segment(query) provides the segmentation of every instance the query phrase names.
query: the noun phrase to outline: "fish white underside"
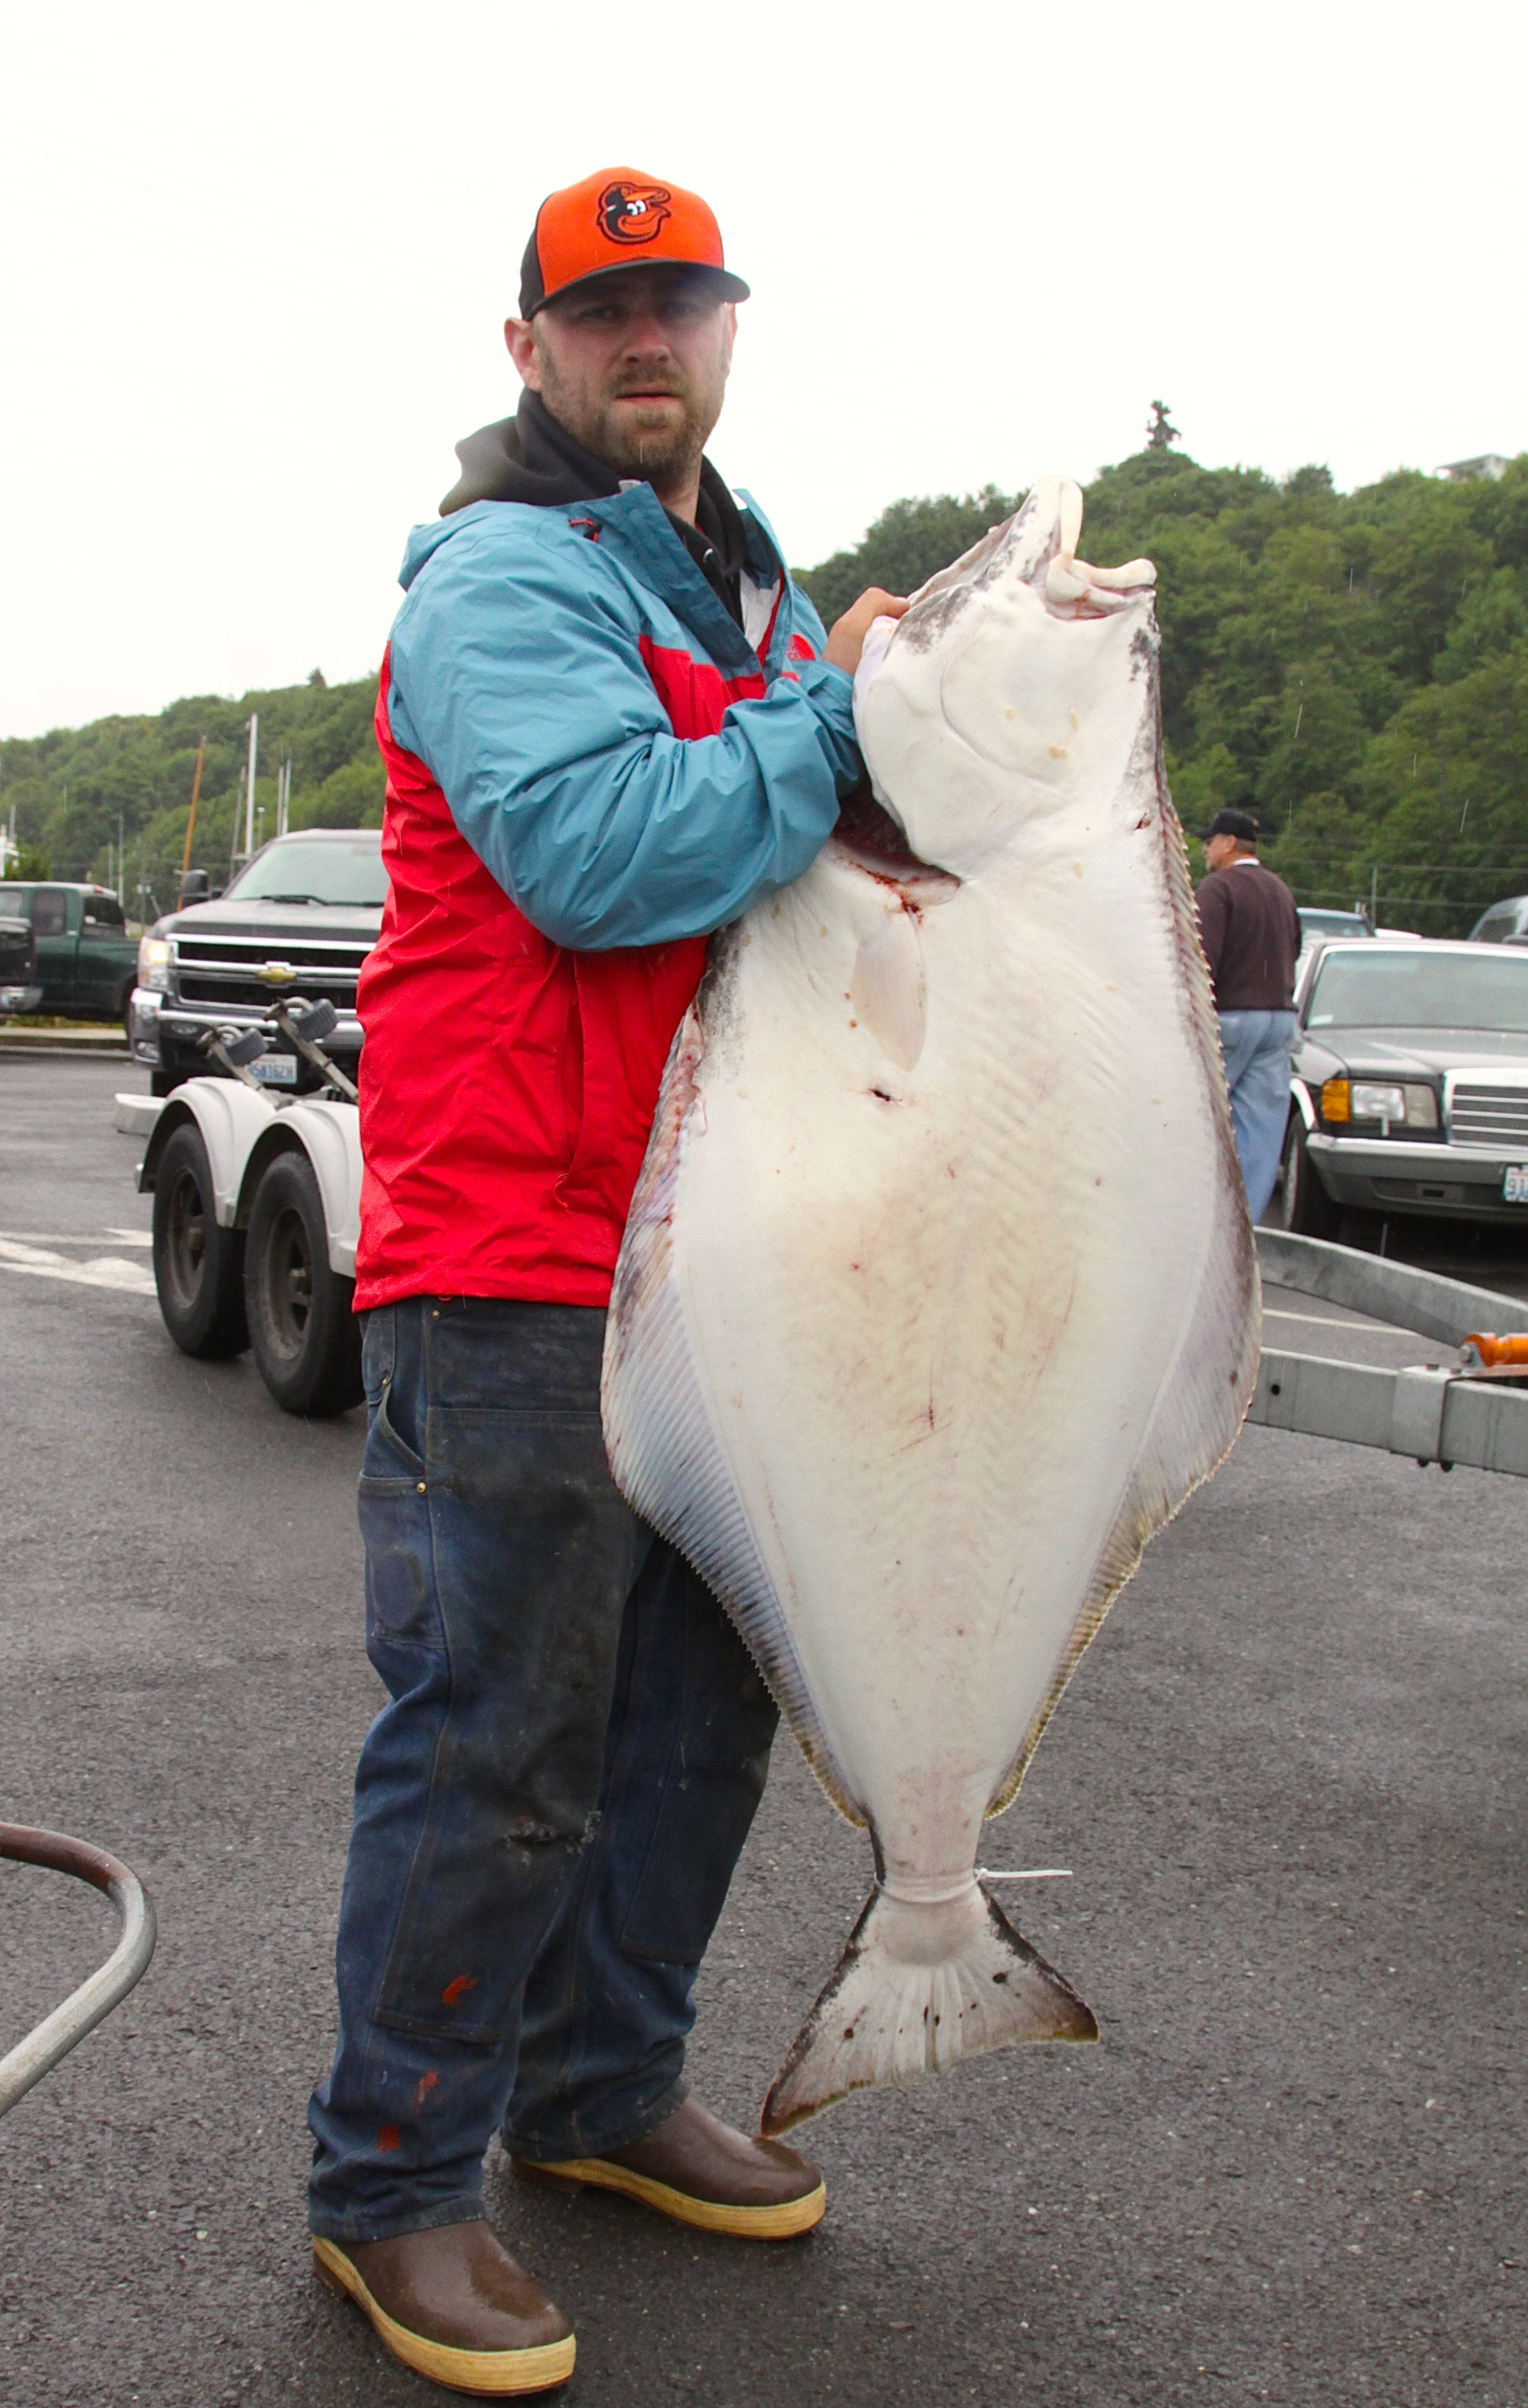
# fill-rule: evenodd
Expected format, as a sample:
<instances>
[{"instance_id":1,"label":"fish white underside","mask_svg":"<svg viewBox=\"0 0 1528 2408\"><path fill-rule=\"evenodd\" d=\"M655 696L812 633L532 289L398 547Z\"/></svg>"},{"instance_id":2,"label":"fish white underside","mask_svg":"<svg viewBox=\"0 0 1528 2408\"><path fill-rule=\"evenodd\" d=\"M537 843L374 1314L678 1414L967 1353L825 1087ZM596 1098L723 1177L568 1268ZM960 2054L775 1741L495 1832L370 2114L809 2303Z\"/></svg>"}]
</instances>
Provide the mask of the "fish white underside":
<instances>
[{"instance_id":1,"label":"fish white underside","mask_svg":"<svg viewBox=\"0 0 1528 2408\"><path fill-rule=\"evenodd\" d=\"M866 2082L895 2081L1011 2038L1092 2036L1092 2017L979 1893L973 1871L982 1817L1010 1798L1065 1679L1148 1539L1227 1451L1245 1408L1256 1350L1256 1276L1178 832L1160 775L1150 600L1106 594L1101 619L1061 620L1017 580L973 609L959 587L921 647L887 645L860 689L862 738L873 774L921 852L961 881L896 884L834 842L801 881L728 931L676 1047L619 1271L607 1354L605 1417L615 1476L635 1505L689 1555L730 1609L831 1797L875 1833L881 1887L770 2098L772 2130ZM1087 583L1050 546L1050 602Z\"/></svg>"}]
</instances>

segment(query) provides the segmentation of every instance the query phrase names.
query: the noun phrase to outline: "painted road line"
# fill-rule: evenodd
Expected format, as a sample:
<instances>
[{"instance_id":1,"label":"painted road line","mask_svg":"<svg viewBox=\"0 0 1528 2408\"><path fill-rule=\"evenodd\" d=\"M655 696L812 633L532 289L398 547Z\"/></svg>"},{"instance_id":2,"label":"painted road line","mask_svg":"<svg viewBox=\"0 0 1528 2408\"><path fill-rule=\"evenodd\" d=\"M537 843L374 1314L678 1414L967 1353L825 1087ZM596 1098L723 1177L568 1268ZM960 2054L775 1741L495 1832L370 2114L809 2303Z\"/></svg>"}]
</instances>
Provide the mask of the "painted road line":
<instances>
[{"instance_id":1,"label":"painted road line","mask_svg":"<svg viewBox=\"0 0 1528 2408\"><path fill-rule=\"evenodd\" d=\"M151 1233L140 1230L121 1229L107 1226L103 1232L50 1232L0 1230L0 1240L16 1245L52 1248L63 1246L97 1246L101 1235L147 1249L152 1246Z\"/></svg>"},{"instance_id":2,"label":"painted road line","mask_svg":"<svg viewBox=\"0 0 1528 2408\"><path fill-rule=\"evenodd\" d=\"M118 1256L104 1255L78 1261L46 1250L0 1238L0 1268L124 1293L152 1297L156 1294L154 1280L145 1265Z\"/></svg>"},{"instance_id":3,"label":"painted road line","mask_svg":"<svg viewBox=\"0 0 1528 2408\"><path fill-rule=\"evenodd\" d=\"M1331 1328L1353 1331L1358 1334L1393 1335L1410 1338L1415 1334L1383 1322L1357 1318L1341 1320L1330 1315L1320 1315L1264 1306L1262 1318L1298 1322Z\"/></svg>"}]
</instances>

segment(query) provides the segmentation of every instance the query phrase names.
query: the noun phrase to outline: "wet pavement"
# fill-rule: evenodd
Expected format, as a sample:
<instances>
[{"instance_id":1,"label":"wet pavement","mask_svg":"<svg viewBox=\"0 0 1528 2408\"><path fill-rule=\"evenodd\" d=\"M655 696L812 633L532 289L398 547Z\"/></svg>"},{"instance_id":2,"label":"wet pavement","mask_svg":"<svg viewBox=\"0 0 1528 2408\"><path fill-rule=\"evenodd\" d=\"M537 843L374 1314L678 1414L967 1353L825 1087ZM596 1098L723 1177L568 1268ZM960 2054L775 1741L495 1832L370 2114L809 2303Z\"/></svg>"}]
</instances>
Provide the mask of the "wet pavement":
<instances>
[{"instance_id":1,"label":"wet pavement","mask_svg":"<svg viewBox=\"0 0 1528 2408\"><path fill-rule=\"evenodd\" d=\"M1523 1485L1256 1430L1160 1541L1077 1677L1015 1811L989 1829L988 1863L1071 1871L1005 1894L1016 1919L1096 2010L1101 2047L999 2055L909 2093L859 2099L804 2132L828 2173L830 2216L809 2240L771 2249L686 2235L619 2200L521 2190L495 2155L488 2192L499 2228L577 2317L580 2358L569 2401L628 2408L675 2397L719 2408L1040 2401L1052 2408L1203 2400L1504 2408L1523 2399L1528 1888ZM303 2225L304 2101L333 2039L329 1963L354 1753L381 1693L364 1657L353 1492L361 1417L307 1426L275 1412L249 1364L193 1365L168 1345L147 1279L149 1207L131 1182L142 1141L112 1133L109 1097L136 1078L111 1063L0 1061L0 1815L67 1828L123 1854L155 1893L160 1953L134 1996L0 2127L0 2398L11 2408L392 2405L444 2398L389 2361L356 2316L311 2283ZM704 1978L692 2074L712 2106L748 2122L868 1890L866 1845L832 1814L786 1739ZM55 1875L0 1866L0 2044L8 2044L107 1953L113 1927L103 1903ZM1440 1355L1312 1300L1270 1294L1269 1307L1344 1330L1272 1321L1269 1343L1387 1364ZM1494 1283L1477 1250L1457 1275Z\"/></svg>"}]
</instances>

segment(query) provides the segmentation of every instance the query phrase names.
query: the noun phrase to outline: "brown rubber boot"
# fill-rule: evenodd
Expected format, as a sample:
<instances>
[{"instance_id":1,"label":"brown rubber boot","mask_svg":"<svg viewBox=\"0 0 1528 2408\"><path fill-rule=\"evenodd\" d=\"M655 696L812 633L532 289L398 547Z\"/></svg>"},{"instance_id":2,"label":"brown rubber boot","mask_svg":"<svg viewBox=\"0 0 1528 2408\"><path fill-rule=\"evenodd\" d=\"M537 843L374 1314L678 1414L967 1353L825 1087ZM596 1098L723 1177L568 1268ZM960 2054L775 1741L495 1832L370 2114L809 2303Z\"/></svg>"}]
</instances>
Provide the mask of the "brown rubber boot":
<instances>
[{"instance_id":1,"label":"brown rubber boot","mask_svg":"<svg viewBox=\"0 0 1528 2408\"><path fill-rule=\"evenodd\" d=\"M366 2243L338 2243L315 2235L312 2243L316 2271L327 2287L355 2302L387 2347L405 2364L441 2386L482 2397L540 2392L564 2383L574 2371L576 2343L569 2321L502 2246L487 2221L478 2218Z\"/></svg>"},{"instance_id":2,"label":"brown rubber boot","mask_svg":"<svg viewBox=\"0 0 1528 2408\"><path fill-rule=\"evenodd\" d=\"M518 2175L570 2188L587 2186L609 2189L636 2200L686 2225L735 2237L772 2240L793 2237L813 2228L826 2212L825 2186L817 2168L786 2144L748 2136L721 2122L692 2098L644 2139L600 2157L542 2163L513 2157L510 2164Z\"/></svg>"}]
</instances>

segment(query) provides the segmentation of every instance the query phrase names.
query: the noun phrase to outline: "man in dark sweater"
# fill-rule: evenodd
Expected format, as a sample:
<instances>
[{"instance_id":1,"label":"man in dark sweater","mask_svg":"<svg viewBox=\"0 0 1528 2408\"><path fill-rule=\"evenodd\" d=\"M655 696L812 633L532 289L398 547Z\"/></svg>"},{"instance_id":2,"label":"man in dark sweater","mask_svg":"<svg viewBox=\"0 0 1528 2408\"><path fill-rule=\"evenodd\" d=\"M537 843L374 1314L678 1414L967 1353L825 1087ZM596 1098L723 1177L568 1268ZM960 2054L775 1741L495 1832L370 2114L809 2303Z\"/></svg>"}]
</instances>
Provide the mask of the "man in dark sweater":
<instances>
[{"instance_id":1,"label":"man in dark sweater","mask_svg":"<svg viewBox=\"0 0 1528 2408\"><path fill-rule=\"evenodd\" d=\"M1223 809L1202 836L1209 870L1197 896L1201 938L1211 975L1238 1154L1254 1223L1265 1210L1278 1174L1289 1111L1291 1057L1295 1024L1292 1009L1293 973L1301 939L1296 910L1289 887L1257 861L1257 825L1247 813Z\"/></svg>"}]
</instances>

